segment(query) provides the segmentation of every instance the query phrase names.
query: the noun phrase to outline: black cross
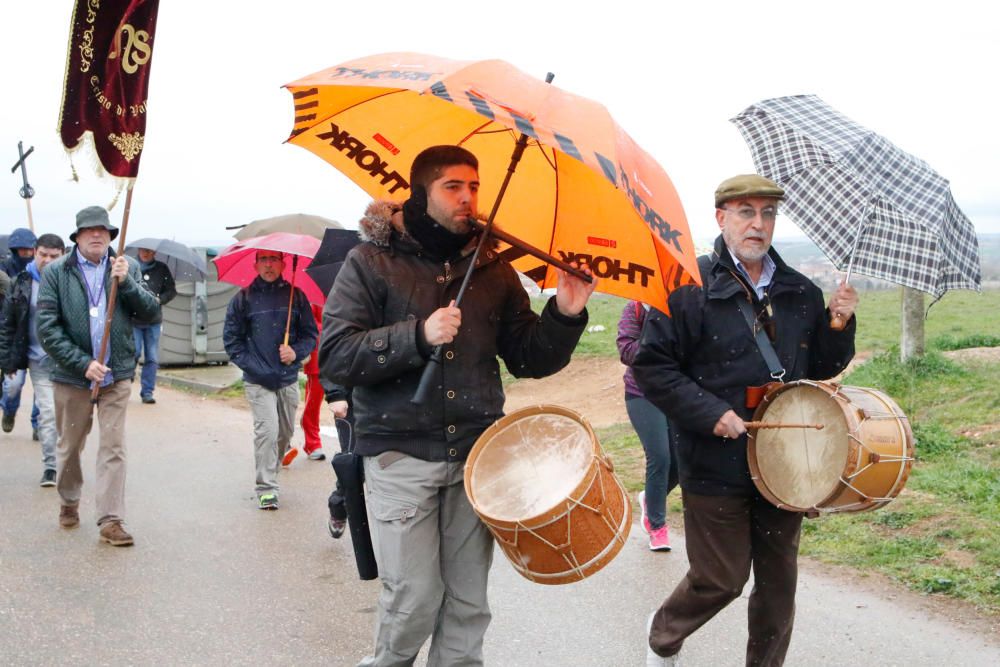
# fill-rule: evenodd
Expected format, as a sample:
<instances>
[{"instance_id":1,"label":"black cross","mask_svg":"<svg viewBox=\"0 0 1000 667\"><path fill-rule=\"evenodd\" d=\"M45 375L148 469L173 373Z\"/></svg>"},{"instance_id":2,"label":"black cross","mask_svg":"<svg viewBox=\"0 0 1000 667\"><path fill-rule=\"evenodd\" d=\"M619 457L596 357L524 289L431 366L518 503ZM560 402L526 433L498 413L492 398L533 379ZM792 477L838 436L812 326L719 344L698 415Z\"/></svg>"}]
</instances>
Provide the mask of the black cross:
<instances>
[{"instance_id":1,"label":"black cross","mask_svg":"<svg viewBox=\"0 0 1000 667\"><path fill-rule=\"evenodd\" d=\"M33 197L35 193L33 189L28 182L26 171L26 159L34 150L33 146L29 148L27 152L23 152L23 142L19 141L18 143L19 161L10 169L13 174L20 167L22 176L23 186L19 191L20 196L25 199L29 199Z\"/></svg>"}]
</instances>

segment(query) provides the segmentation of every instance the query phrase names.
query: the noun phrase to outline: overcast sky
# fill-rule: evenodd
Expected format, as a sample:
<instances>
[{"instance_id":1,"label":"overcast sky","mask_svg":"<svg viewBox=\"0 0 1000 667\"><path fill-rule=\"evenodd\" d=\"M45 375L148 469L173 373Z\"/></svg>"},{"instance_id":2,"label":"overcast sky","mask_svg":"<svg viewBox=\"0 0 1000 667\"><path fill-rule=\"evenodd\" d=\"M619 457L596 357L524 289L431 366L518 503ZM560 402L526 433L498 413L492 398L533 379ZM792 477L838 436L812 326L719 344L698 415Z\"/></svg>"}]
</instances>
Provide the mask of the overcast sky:
<instances>
[{"instance_id":1,"label":"overcast sky","mask_svg":"<svg viewBox=\"0 0 1000 667\"><path fill-rule=\"evenodd\" d=\"M282 1L163 0L155 36L145 148L134 195L128 238L163 236L190 243L225 241L225 227L279 214L302 212L327 216L353 228L368 198L333 167L301 148L283 143L292 125L292 102L282 84L353 58L388 51L416 51L459 59L501 58L540 78L552 70L557 86L605 103L621 126L662 165L678 188L696 243L715 237L712 193L721 179L754 169L749 150L729 118L761 98L810 93L927 162L950 181L957 201L981 233L1000 231L1000 136L996 119L1000 102L995 69L1000 60L1000 42L988 3L965 2L694 2L616 0L594 12L588 3L509 0L501 3L286 0ZM0 48L4 71L3 103L0 112L0 153L5 175L0 182L0 233L27 224L19 174L10 174L20 139L36 150L27 163L36 229L68 235L80 207L111 202L113 188L97 178L85 160L75 160L81 183L70 182L70 166L56 133L72 4L69 0L6 3ZM778 228L778 237L800 234L787 220ZM111 219L121 221L120 204Z\"/></svg>"}]
</instances>

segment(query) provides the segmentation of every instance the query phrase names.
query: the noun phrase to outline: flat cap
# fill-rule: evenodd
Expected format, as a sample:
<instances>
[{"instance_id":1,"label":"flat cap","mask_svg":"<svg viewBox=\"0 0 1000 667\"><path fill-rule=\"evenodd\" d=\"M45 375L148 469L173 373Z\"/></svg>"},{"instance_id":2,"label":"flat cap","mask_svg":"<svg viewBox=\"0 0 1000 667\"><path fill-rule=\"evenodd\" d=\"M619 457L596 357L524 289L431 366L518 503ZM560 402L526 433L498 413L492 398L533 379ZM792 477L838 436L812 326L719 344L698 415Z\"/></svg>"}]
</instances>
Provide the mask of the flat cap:
<instances>
[{"instance_id":1,"label":"flat cap","mask_svg":"<svg viewBox=\"0 0 1000 667\"><path fill-rule=\"evenodd\" d=\"M774 182L757 174L745 174L732 177L722 182L715 191L715 205L717 209L723 203L733 199L751 197L765 197L779 199L784 198L784 190Z\"/></svg>"}]
</instances>

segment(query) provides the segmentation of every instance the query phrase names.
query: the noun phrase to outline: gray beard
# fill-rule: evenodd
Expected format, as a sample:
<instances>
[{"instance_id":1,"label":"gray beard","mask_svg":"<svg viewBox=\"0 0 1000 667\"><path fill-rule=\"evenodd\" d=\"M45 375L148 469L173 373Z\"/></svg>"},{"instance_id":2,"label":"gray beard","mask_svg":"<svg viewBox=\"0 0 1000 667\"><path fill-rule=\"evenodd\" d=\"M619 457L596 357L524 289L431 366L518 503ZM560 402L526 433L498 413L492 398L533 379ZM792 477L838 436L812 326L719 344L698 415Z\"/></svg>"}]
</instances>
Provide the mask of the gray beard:
<instances>
[{"instance_id":1,"label":"gray beard","mask_svg":"<svg viewBox=\"0 0 1000 667\"><path fill-rule=\"evenodd\" d=\"M728 231L723 231L723 235L724 241L734 256L744 263L756 263L762 260L764 256L768 253L770 246L763 248L759 251L748 251L740 247L739 242L744 239L734 239L732 234Z\"/></svg>"}]
</instances>

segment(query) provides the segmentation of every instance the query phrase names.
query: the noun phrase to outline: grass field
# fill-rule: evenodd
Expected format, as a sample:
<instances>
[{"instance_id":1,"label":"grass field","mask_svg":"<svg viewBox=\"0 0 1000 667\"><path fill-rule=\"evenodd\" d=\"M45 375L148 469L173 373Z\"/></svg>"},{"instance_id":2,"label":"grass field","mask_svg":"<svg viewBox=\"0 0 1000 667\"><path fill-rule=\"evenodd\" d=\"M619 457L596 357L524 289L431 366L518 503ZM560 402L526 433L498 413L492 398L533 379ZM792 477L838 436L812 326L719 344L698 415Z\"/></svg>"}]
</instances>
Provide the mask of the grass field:
<instances>
[{"instance_id":1,"label":"grass field","mask_svg":"<svg viewBox=\"0 0 1000 667\"><path fill-rule=\"evenodd\" d=\"M929 354L908 364L899 363L900 290L886 290L861 294L857 350L873 356L843 381L847 384L876 388L890 395L906 413L914 430L918 458L904 493L887 507L872 512L824 516L804 523L802 554L821 560L884 574L913 589L963 598L990 615L1000 613L1000 410L1000 363L955 363L945 358L939 351L984 346L1000 346L1000 289L981 293L951 292L931 308L924 328ZM598 437L615 461L616 470L630 492L643 488L644 459L640 443L628 423L599 430ZM589 305L591 327L604 326L604 330L585 334L576 354L617 355L615 336L624 300L596 294ZM679 492L671 495L671 511L678 521Z\"/></svg>"}]
</instances>

